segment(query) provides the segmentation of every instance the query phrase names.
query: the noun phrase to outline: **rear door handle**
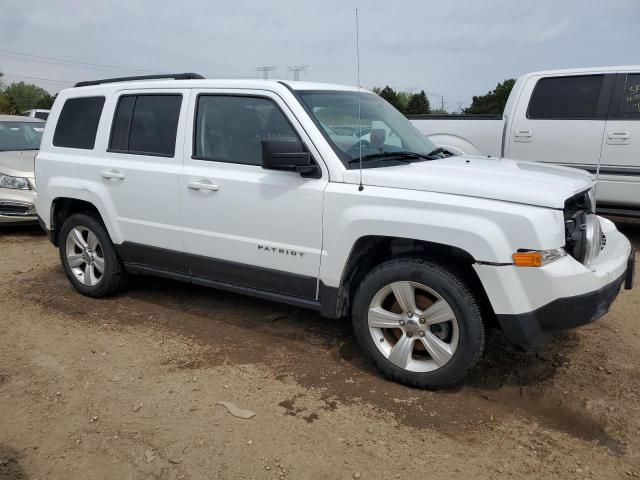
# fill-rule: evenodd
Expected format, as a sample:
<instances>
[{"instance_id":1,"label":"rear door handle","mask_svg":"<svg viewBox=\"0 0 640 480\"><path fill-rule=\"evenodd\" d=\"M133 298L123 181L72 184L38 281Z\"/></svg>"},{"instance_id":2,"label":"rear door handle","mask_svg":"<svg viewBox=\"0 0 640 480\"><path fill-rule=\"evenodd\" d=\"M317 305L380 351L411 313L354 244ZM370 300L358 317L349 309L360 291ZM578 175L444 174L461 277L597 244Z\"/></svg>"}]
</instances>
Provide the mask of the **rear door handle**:
<instances>
[{"instance_id":1,"label":"rear door handle","mask_svg":"<svg viewBox=\"0 0 640 480\"><path fill-rule=\"evenodd\" d=\"M123 180L126 176L120 172L116 170L105 170L101 172L101 176L106 179L113 180Z\"/></svg>"},{"instance_id":2,"label":"rear door handle","mask_svg":"<svg viewBox=\"0 0 640 480\"><path fill-rule=\"evenodd\" d=\"M609 132L608 134L608 138L613 139L629 139L631 135L630 136L630 132Z\"/></svg>"},{"instance_id":3,"label":"rear door handle","mask_svg":"<svg viewBox=\"0 0 640 480\"><path fill-rule=\"evenodd\" d=\"M533 137L533 131L529 130L516 130L514 134L514 139L515 141L526 142L530 142L532 137Z\"/></svg>"},{"instance_id":4,"label":"rear door handle","mask_svg":"<svg viewBox=\"0 0 640 480\"><path fill-rule=\"evenodd\" d=\"M212 183L206 180L201 180L199 181L188 181L187 185L189 189L201 191L219 191L219 186Z\"/></svg>"},{"instance_id":5,"label":"rear door handle","mask_svg":"<svg viewBox=\"0 0 640 480\"><path fill-rule=\"evenodd\" d=\"M629 144L631 136L631 132L608 132L607 137L607 144Z\"/></svg>"}]
</instances>

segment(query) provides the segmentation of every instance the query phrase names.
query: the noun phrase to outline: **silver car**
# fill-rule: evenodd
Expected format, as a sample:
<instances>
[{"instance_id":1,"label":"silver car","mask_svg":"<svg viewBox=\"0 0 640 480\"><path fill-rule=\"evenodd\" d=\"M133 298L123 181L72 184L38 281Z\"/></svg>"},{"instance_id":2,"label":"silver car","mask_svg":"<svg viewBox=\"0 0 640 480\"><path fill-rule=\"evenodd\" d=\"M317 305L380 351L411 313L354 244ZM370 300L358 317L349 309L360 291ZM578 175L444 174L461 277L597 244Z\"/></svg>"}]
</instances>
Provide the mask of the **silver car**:
<instances>
[{"instance_id":1,"label":"silver car","mask_svg":"<svg viewBox=\"0 0 640 480\"><path fill-rule=\"evenodd\" d=\"M34 175L34 159L39 149L45 122L39 119L20 116L0 115L0 224L32 222L37 222L34 203L36 194Z\"/></svg>"}]
</instances>

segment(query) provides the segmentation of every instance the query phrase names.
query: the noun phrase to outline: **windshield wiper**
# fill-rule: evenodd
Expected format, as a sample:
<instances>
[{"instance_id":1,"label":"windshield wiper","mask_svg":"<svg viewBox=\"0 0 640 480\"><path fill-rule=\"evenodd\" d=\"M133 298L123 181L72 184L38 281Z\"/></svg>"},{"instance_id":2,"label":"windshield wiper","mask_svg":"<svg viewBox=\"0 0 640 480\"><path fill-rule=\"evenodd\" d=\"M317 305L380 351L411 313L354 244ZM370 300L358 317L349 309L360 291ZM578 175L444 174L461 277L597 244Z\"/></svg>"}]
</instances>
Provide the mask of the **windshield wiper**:
<instances>
[{"instance_id":1,"label":"windshield wiper","mask_svg":"<svg viewBox=\"0 0 640 480\"><path fill-rule=\"evenodd\" d=\"M432 159L444 158L452 155L450 152L442 147L437 147L437 148L428 153L425 157Z\"/></svg>"},{"instance_id":2,"label":"windshield wiper","mask_svg":"<svg viewBox=\"0 0 640 480\"><path fill-rule=\"evenodd\" d=\"M406 163L410 163L410 159L425 158L424 156L416 153L405 151L401 151L397 152L384 152L366 155L362 156L362 162L373 161L383 161L387 160L402 161ZM352 163L359 162L361 158L354 158L349 160L350 165Z\"/></svg>"}]
</instances>

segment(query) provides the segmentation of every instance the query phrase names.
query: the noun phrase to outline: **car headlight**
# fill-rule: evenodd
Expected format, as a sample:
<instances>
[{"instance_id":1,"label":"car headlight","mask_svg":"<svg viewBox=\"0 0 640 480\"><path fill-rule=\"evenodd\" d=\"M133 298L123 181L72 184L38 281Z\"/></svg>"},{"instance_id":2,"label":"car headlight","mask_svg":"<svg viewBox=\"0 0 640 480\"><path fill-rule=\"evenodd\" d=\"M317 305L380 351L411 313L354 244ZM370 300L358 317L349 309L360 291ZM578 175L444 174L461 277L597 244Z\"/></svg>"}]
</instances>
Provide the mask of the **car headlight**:
<instances>
[{"instance_id":1,"label":"car headlight","mask_svg":"<svg viewBox=\"0 0 640 480\"><path fill-rule=\"evenodd\" d=\"M558 249L542 250L520 251L513 254L512 257L515 265L522 267L541 267L557 259L564 257L567 254L563 248L556 248Z\"/></svg>"},{"instance_id":2,"label":"car headlight","mask_svg":"<svg viewBox=\"0 0 640 480\"><path fill-rule=\"evenodd\" d=\"M602 242L603 238L600 221L595 214L586 214L584 224L579 227L584 231L585 248L583 262L582 262L585 266L589 266L598 255L602 247Z\"/></svg>"},{"instance_id":3,"label":"car headlight","mask_svg":"<svg viewBox=\"0 0 640 480\"><path fill-rule=\"evenodd\" d=\"M14 189L25 190L30 190L31 187L27 178L0 174L0 188Z\"/></svg>"}]
</instances>

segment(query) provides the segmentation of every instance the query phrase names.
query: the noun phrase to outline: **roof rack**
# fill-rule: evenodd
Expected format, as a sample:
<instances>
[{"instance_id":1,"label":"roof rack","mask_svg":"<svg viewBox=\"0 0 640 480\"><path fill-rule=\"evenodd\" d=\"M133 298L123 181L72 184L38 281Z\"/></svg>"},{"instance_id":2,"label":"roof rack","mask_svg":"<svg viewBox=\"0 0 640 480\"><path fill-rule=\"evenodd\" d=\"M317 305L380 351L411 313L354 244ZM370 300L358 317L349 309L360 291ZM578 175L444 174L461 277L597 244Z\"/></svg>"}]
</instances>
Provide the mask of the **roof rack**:
<instances>
[{"instance_id":1,"label":"roof rack","mask_svg":"<svg viewBox=\"0 0 640 480\"><path fill-rule=\"evenodd\" d=\"M159 79L172 79L177 80L200 79L205 79L202 75L195 73L178 73L174 74L164 74L140 76L122 77L97 80L77 82L73 87L81 87L111 83L130 81L150 80Z\"/></svg>"}]
</instances>

